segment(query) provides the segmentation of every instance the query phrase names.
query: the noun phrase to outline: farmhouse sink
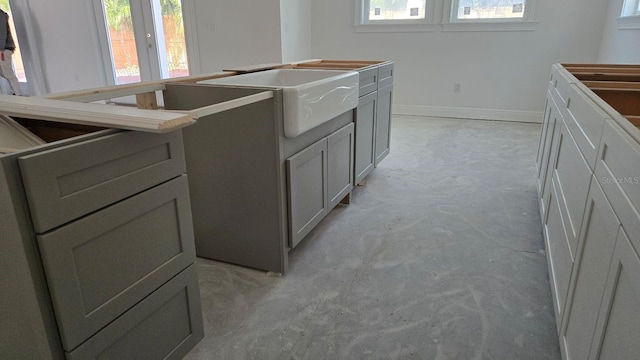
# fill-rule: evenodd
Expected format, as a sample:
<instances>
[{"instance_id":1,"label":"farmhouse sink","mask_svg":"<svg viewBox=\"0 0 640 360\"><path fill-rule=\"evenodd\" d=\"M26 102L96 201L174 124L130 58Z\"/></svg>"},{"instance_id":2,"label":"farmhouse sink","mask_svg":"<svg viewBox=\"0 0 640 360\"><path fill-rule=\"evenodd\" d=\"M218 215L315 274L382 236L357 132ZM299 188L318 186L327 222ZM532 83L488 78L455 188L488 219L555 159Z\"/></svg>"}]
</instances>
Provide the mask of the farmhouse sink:
<instances>
[{"instance_id":1,"label":"farmhouse sink","mask_svg":"<svg viewBox=\"0 0 640 360\"><path fill-rule=\"evenodd\" d=\"M283 90L284 133L286 137L293 138L357 106L358 98L358 73L354 71L345 71L298 69L276 69L203 81L199 83L207 84L277 88Z\"/></svg>"}]
</instances>

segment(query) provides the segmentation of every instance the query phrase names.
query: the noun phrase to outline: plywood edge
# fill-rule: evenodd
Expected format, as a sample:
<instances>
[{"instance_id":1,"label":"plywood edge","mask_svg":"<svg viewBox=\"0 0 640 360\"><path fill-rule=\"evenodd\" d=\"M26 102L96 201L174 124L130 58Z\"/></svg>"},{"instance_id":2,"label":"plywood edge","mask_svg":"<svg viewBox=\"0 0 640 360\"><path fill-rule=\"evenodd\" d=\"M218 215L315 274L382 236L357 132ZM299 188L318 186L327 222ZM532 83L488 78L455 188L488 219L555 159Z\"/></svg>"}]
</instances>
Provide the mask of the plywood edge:
<instances>
[{"instance_id":1,"label":"plywood edge","mask_svg":"<svg viewBox=\"0 0 640 360\"><path fill-rule=\"evenodd\" d=\"M1 96L0 101L0 113L5 115L75 124L88 125L149 132L169 132L195 123L195 119L190 114L157 111L97 104L82 103L60 100L54 100L30 97Z\"/></svg>"}]
</instances>

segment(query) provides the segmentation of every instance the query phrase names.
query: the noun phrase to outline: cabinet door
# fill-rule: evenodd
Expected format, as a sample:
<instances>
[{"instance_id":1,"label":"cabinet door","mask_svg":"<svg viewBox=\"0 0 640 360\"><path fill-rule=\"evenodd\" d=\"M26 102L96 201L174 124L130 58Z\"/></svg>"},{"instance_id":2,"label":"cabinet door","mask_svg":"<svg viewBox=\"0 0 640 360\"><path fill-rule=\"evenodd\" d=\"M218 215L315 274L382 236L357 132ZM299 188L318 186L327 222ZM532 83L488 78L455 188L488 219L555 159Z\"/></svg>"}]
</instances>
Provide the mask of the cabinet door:
<instances>
[{"instance_id":1,"label":"cabinet door","mask_svg":"<svg viewBox=\"0 0 640 360\"><path fill-rule=\"evenodd\" d=\"M287 166L289 190L289 231L290 247L294 247L321 221L328 211L327 180L327 139L325 138L287 159Z\"/></svg>"},{"instance_id":2,"label":"cabinet door","mask_svg":"<svg viewBox=\"0 0 640 360\"><path fill-rule=\"evenodd\" d=\"M327 137L328 145L327 157L328 161L327 171L328 179L327 184L328 188L329 210L336 206L342 199L350 193L353 188L354 180L353 162L354 156L354 125L351 123Z\"/></svg>"},{"instance_id":3,"label":"cabinet door","mask_svg":"<svg viewBox=\"0 0 640 360\"><path fill-rule=\"evenodd\" d=\"M561 346L565 359L587 359L595 327L603 293L620 223L597 181L592 181L579 241L576 269L573 273L563 325Z\"/></svg>"},{"instance_id":4,"label":"cabinet door","mask_svg":"<svg viewBox=\"0 0 640 360\"><path fill-rule=\"evenodd\" d=\"M375 153L375 167L389 154L390 140L391 113L392 105L392 95L393 85L390 85L383 88L378 89L378 98L376 118Z\"/></svg>"},{"instance_id":5,"label":"cabinet door","mask_svg":"<svg viewBox=\"0 0 640 360\"><path fill-rule=\"evenodd\" d=\"M541 173L541 161L544 154L544 150L546 149L545 145L548 140L547 133L550 121L550 115L549 117L551 106L550 102L551 100L548 94L545 104L545 109L542 121L541 132L539 140L539 146L537 155L536 160L536 170L538 174L538 179L540 179Z\"/></svg>"},{"instance_id":6,"label":"cabinet door","mask_svg":"<svg viewBox=\"0 0 640 360\"><path fill-rule=\"evenodd\" d=\"M356 111L355 116L355 184L361 181L374 169L375 147L375 125L377 98L377 92L373 92L360 98Z\"/></svg>"},{"instance_id":7,"label":"cabinet door","mask_svg":"<svg viewBox=\"0 0 640 360\"><path fill-rule=\"evenodd\" d=\"M539 180L539 192L541 199L540 204L541 218L544 219L548 210L551 176L547 175L552 173L552 169L555 165L557 155L559 134L562 126L562 119L559 111L553 100L549 99L550 106L549 113L549 122L547 138L541 161L541 166Z\"/></svg>"},{"instance_id":8,"label":"cabinet door","mask_svg":"<svg viewBox=\"0 0 640 360\"><path fill-rule=\"evenodd\" d=\"M612 260L608 275L605 291L600 309L596 330L591 348L589 359L616 360L637 359L640 352L640 310L640 259L635 250L639 244L628 237L622 227L618 235ZM637 240L638 234L629 234Z\"/></svg>"}]
</instances>

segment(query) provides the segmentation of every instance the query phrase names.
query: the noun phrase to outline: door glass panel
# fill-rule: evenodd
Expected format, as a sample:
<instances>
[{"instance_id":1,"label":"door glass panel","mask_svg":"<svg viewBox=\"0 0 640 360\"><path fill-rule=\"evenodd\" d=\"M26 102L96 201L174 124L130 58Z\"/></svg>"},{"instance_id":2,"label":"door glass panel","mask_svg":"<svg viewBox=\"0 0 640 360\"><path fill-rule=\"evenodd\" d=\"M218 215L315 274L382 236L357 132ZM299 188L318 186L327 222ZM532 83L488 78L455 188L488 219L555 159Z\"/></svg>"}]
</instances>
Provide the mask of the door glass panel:
<instances>
[{"instance_id":1,"label":"door glass panel","mask_svg":"<svg viewBox=\"0 0 640 360\"><path fill-rule=\"evenodd\" d=\"M169 77L172 78L189 75L189 71L187 61L187 54L184 33L184 29L181 4L180 0L160 0L164 38L166 53L166 61Z\"/></svg>"},{"instance_id":2,"label":"door glass panel","mask_svg":"<svg viewBox=\"0 0 640 360\"><path fill-rule=\"evenodd\" d=\"M141 81L140 70L135 41L129 0L104 0L103 3L106 20L108 28L109 42L116 80L116 84L121 84L132 83Z\"/></svg>"}]
</instances>

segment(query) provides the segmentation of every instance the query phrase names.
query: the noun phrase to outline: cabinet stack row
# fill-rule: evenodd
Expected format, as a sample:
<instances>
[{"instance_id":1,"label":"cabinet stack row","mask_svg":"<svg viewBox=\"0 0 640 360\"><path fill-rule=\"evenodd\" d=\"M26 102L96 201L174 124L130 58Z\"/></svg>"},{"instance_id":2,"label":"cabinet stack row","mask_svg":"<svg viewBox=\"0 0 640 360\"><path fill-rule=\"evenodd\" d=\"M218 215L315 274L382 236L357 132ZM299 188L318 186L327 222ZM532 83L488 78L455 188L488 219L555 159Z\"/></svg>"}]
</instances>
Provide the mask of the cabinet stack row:
<instances>
[{"instance_id":1,"label":"cabinet stack row","mask_svg":"<svg viewBox=\"0 0 640 360\"><path fill-rule=\"evenodd\" d=\"M539 202L548 261L555 315L563 359L635 359L640 352L640 196L640 124L640 66L556 64L552 66L537 160Z\"/></svg>"}]
</instances>

